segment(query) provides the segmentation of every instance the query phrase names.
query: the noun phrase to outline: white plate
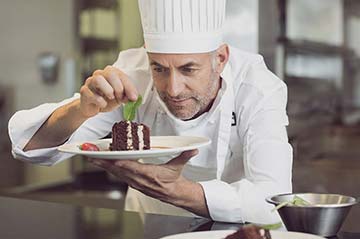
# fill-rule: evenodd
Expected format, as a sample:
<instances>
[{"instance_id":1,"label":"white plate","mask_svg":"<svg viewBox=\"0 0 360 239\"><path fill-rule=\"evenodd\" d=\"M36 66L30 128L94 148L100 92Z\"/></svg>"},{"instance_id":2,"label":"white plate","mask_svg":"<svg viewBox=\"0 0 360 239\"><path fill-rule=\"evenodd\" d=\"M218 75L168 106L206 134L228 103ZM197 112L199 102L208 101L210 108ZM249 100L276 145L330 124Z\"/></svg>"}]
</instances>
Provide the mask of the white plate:
<instances>
[{"instance_id":1,"label":"white plate","mask_svg":"<svg viewBox=\"0 0 360 239\"><path fill-rule=\"evenodd\" d=\"M111 159L139 159L165 157L173 157L178 155L182 152L188 150L196 149L210 144L211 140L207 138L202 137L184 136L151 136L150 139L151 149L149 150L118 151L108 151L110 142L111 144L111 139L105 139L94 141L89 141L63 145L57 148L59 151L74 154L84 155L90 157L94 158ZM101 151L85 151L80 149L79 146L84 143L91 143L95 144L99 147ZM156 148L158 147L166 147L164 148Z\"/></svg>"},{"instance_id":2,"label":"white plate","mask_svg":"<svg viewBox=\"0 0 360 239\"><path fill-rule=\"evenodd\" d=\"M220 230L218 231L210 231L194 232L178 234L164 237L160 238L161 239L222 239L231 234L235 232L234 230ZM310 234L300 233L296 232L276 231L272 231L270 232L272 239L325 239L322 237Z\"/></svg>"}]
</instances>

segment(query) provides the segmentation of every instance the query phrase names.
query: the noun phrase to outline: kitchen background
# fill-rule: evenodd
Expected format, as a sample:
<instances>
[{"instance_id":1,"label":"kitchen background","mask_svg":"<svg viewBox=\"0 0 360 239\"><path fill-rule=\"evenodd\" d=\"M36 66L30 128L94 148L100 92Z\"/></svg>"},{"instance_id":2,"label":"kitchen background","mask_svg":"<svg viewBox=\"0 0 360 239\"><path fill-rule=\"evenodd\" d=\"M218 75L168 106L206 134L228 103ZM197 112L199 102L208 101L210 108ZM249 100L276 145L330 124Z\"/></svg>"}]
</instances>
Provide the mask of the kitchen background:
<instances>
[{"instance_id":1,"label":"kitchen background","mask_svg":"<svg viewBox=\"0 0 360 239\"><path fill-rule=\"evenodd\" d=\"M225 33L228 42L242 49L262 54L269 68L287 83L289 90L288 112L290 119L288 130L289 138L294 148L294 162L293 179L295 192L326 192L346 194L360 197L360 33L360 1L356 0L228 0ZM14 111L30 108L45 102L55 102L72 95L78 90L84 79L94 71L114 62L119 51L143 45L141 25L136 0L31 0L0 0L0 127L0 192L4 195L13 195L50 201L68 202L76 204L102 206L106 208L122 208L127 186L88 164L80 157L75 157L52 167L42 167L24 163L13 159L11 153L11 147L7 132L7 123ZM343 228L348 231L355 231L358 225L356 218L360 218L360 208L355 206Z\"/></svg>"}]
</instances>

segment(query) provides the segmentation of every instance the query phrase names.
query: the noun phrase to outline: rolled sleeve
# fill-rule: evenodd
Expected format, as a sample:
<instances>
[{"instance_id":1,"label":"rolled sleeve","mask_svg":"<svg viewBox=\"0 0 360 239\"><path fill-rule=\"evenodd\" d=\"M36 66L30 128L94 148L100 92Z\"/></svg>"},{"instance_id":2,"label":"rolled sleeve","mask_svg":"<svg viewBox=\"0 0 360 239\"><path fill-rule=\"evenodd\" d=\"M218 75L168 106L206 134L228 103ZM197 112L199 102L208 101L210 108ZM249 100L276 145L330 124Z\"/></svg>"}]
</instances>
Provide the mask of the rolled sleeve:
<instances>
[{"instance_id":1,"label":"rolled sleeve","mask_svg":"<svg viewBox=\"0 0 360 239\"><path fill-rule=\"evenodd\" d=\"M20 148L18 148L15 146L12 150L12 154L14 158L21 160L21 161L28 162L44 166L51 166L56 164L64 160L65 159L69 158L74 155L72 154L62 153L58 153L57 151L57 147L48 148L32 150L25 152Z\"/></svg>"},{"instance_id":2,"label":"rolled sleeve","mask_svg":"<svg viewBox=\"0 0 360 239\"><path fill-rule=\"evenodd\" d=\"M272 211L273 206L265 202L265 199L278 191L271 182L265 182L256 184L246 179L244 179L234 183L229 184L220 180L213 180L204 182L200 182L203 188L207 205L211 218L215 221L238 223L248 222L264 224L277 223L281 220L277 212Z\"/></svg>"},{"instance_id":3,"label":"rolled sleeve","mask_svg":"<svg viewBox=\"0 0 360 239\"><path fill-rule=\"evenodd\" d=\"M13 156L17 159L28 162L46 166L50 166L60 162L73 156L72 154L61 152L57 150L58 147L45 148L41 149L31 150L24 152L23 149L29 141L41 126L56 109L80 97L77 93L74 97L55 104L45 104L30 110L20 111L11 118L9 122L9 133L12 144L12 150ZM122 116L118 110L104 113L100 113L84 122L69 138L64 144L71 143L78 143L84 141L90 141L105 137L110 132L113 125L116 120L121 120Z\"/></svg>"},{"instance_id":4,"label":"rolled sleeve","mask_svg":"<svg viewBox=\"0 0 360 239\"><path fill-rule=\"evenodd\" d=\"M231 186L231 185L222 181L218 180L212 180L210 181L200 182L204 192L208 209L211 217L214 221L231 222L239 223L243 222L243 214L241 210L241 205L239 205L239 196L236 192Z\"/></svg>"},{"instance_id":5,"label":"rolled sleeve","mask_svg":"<svg viewBox=\"0 0 360 239\"><path fill-rule=\"evenodd\" d=\"M43 104L30 110L25 110L19 111L14 114L9 121L8 127L8 131L9 135L12 145L12 153L14 158L29 162L47 166L52 165L64 159L68 158L72 156L71 154L57 154L57 147L48 148L42 149L31 150L24 152L23 150L26 145L37 131L56 109L77 99L80 97L79 94L75 94L74 96L61 102L57 103L53 103Z\"/></svg>"}]
</instances>

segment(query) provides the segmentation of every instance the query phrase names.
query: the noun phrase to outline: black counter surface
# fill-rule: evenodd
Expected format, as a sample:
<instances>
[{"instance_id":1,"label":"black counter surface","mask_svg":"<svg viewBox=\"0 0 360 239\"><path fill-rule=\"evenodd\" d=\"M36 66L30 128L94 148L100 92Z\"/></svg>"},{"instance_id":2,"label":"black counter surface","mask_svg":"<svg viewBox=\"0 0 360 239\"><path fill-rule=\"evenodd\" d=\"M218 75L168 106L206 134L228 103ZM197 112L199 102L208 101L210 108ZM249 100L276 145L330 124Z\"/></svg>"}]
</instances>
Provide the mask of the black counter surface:
<instances>
[{"instance_id":1,"label":"black counter surface","mask_svg":"<svg viewBox=\"0 0 360 239\"><path fill-rule=\"evenodd\" d=\"M143 215L133 212L128 212L121 210L77 206L68 204L54 203L17 198L5 197L0 197L0 239L7 239L92 239L153 239L168 235L179 233L195 231L236 229L242 225L240 224L216 223L205 219L169 216L151 214ZM341 239L360 239L360 233L352 233L340 232L338 238Z\"/></svg>"}]
</instances>

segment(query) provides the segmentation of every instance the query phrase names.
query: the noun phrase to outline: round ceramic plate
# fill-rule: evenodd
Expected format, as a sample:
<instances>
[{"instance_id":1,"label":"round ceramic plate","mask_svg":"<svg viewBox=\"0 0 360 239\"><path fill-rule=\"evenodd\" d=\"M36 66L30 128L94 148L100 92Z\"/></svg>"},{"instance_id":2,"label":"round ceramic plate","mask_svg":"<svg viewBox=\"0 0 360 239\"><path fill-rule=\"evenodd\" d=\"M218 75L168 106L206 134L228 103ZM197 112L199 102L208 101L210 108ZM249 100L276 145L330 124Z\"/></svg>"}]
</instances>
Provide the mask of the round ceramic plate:
<instances>
[{"instance_id":1,"label":"round ceramic plate","mask_svg":"<svg viewBox=\"0 0 360 239\"><path fill-rule=\"evenodd\" d=\"M227 236L235 232L234 230L220 230L218 231L211 231L195 232L185 233L168 236L161 238L162 239L223 239ZM270 231L272 239L325 239L322 237L310 234L300 233L296 232L276 231Z\"/></svg>"},{"instance_id":2,"label":"round ceramic plate","mask_svg":"<svg viewBox=\"0 0 360 239\"><path fill-rule=\"evenodd\" d=\"M199 148L210 144L211 140L207 138L202 137L184 136L151 136L150 139L151 149L149 150L118 151L109 151L109 145L112 140L110 139L105 139L94 141L89 141L63 145L57 148L59 151L74 154L82 155L87 156L92 158L113 159L117 160L120 159L144 159L148 158L169 157L174 157L185 151ZM79 146L84 143L91 143L97 145L100 149L100 151L85 151L80 149Z\"/></svg>"}]
</instances>

